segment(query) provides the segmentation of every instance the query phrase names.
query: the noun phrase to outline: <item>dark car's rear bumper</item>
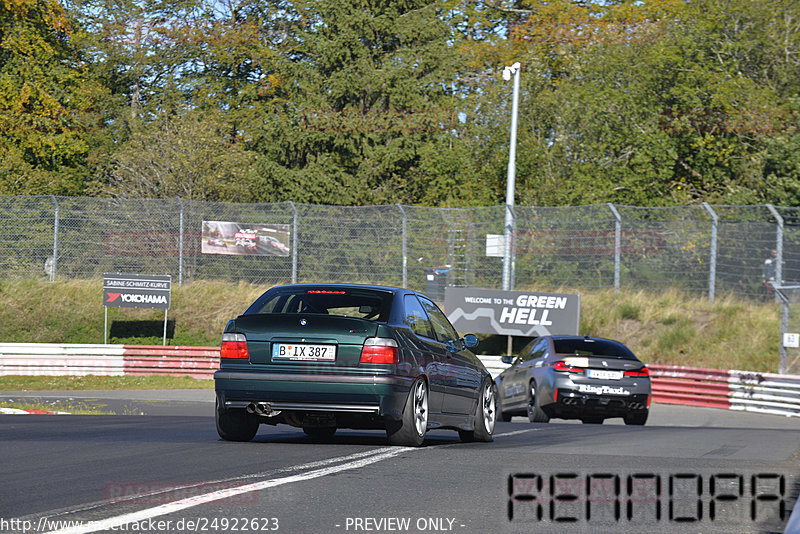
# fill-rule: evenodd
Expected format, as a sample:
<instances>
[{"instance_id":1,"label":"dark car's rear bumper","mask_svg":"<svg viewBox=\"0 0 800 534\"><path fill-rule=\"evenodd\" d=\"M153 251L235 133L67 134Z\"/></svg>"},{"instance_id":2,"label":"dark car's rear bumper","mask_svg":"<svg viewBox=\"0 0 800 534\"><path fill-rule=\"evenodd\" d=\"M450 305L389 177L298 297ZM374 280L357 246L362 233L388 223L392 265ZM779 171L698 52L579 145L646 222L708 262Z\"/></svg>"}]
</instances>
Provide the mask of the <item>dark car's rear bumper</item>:
<instances>
[{"instance_id":1,"label":"dark car's rear bumper","mask_svg":"<svg viewBox=\"0 0 800 534\"><path fill-rule=\"evenodd\" d=\"M598 395L581 393L566 389L559 389L556 402L550 403L542 408L552 417L577 418L584 416L620 417L630 413L648 409L649 399L649 394L635 394L626 396Z\"/></svg>"},{"instance_id":2,"label":"dark car's rear bumper","mask_svg":"<svg viewBox=\"0 0 800 534\"><path fill-rule=\"evenodd\" d=\"M272 410L310 412L325 412L341 414L361 414L400 419L413 379L391 375L362 375L304 374L230 370L220 370L215 373L215 388L220 404L227 409L245 408L249 404L255 402L268 403Z\"/></svg>"}]
</instances>

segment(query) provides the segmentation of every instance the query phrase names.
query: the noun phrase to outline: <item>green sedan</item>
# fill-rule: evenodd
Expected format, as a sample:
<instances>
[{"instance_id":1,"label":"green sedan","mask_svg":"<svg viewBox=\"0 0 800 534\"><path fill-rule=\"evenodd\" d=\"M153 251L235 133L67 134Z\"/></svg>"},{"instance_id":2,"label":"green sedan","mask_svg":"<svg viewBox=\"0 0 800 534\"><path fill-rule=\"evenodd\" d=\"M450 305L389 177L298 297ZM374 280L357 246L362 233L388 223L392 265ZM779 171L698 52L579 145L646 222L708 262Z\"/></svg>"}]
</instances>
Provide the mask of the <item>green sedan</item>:
<instances>
[{"instance_id":1,"label":"green sedan","mask_svg":"<svg viewBox=\"0 0 800 534\"><path fill-rule=\"evenodd\" d=\"M392 445L421 446L429 429L451 429L457 431L462 441L492 441L496 414L496 388L490 374L469 348L477 344L476 335L459 336L444 314L431 299L415 291L390 287L336 284L299 284L274 287L262 295L243 314L229 322L222 337L220 370L215 373L216 424L219 435L225 440L250 441L256 434L260 424L287 424L300 428L312 438L330 439L338 428L385 430Z\"/></svg>"}]
</instances>

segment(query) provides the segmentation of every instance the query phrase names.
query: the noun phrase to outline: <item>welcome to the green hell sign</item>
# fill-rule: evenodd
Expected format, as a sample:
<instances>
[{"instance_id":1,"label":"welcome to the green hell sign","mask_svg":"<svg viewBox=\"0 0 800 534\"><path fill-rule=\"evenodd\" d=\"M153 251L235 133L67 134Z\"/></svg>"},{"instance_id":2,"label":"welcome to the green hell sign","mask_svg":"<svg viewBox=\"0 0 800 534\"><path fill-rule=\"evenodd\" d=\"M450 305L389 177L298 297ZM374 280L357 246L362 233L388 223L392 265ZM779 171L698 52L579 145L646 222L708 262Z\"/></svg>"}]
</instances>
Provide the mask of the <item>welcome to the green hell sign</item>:
<instances>
[{"instance_id":1,"label":"welcome to the green hell sign","mask_svg":"<svg viewBox=\"0 0 800 534\"><path fill-rule=\"evenodd\" d=\"M449 318L458 331L530 337L557 334L578 335L580 310L580 294L558 294L447 287L445 293L445 307Z\"/></svg>"}]
</instances>

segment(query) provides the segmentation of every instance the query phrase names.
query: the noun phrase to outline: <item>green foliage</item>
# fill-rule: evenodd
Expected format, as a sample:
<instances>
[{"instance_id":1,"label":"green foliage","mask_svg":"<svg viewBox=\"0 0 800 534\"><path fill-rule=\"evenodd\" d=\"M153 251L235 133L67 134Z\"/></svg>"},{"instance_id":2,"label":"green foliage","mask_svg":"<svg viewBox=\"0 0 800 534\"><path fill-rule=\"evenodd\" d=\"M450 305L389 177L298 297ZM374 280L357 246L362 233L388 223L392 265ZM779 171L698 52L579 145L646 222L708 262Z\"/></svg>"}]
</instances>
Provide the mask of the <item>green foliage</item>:
<instances>
[{"instance_id":1,"label":"green foliage","mask_svg":"<svg viewBox=\"0 0 800 534\"><path fill-rule=\"evenodd\" d=\"M258 0L161 2L152 0L81 0L66 9L55 0L5 0L0 7L0 194L41 194L170 197L246 202L273 201L351 205L394 203L457 207L501 204L504 199L509 137L511 84L500 80L501 67L518 60L523 66L517 156L517 202L529 205L623 204L665 206L699 202L800 204L800 136L800 4L790 0L634 0L573 2L569 0L374 0Z\"/></svg>"},{"instance_id":2,"label":"green foliage","mask_svg":"<svg viewBox=\"0 0 800 534\"><path fill-rule=\"evenodd\" d=\"M24 0L16 2L0 2L0 194L82 194L88 178L84 169L92 146L91 133L97 126L104 89L91 78L86 52L76 44L81 40L80 28L76 32L67 13L56 0Z\"/></svg>"}]
</instances>

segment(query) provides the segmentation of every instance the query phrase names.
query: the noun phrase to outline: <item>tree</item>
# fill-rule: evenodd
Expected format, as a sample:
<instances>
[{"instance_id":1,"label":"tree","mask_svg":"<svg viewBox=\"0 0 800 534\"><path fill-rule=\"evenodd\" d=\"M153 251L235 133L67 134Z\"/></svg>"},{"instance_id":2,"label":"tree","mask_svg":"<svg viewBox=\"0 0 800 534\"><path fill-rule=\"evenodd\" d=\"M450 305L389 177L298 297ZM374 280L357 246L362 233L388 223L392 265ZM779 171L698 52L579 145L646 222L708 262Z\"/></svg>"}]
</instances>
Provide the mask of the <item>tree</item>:
<instances>
[{"instance_id":1,"label":"tree","mask_svg":"<svg viewBox=\"0 0 800 534\"><path fill-rule=\"evenodd\" d=\"M86 162L94 143L91 135L101 127L103 88L92 78L87 59L78 45L83 37L61 5L53 0L23 0L0 3L0 194L81 194L92 179Z\"/></svg>"},{"instance_id":2,"label":"tree","mask_svg":"<svg viewBox=\"0 0 800 534\"><path fill-rule=\"evenodd\" d=\"M253 157L241 145L228 136L228 126L225 121L217 120L215 116L203 113L185 112L181 114L163 116L148 123L137 123L124 147L114 154L108 172L110 183L105 192L112 195L133 198L162 198L179 197L190 200L217 201L251 201L254 193L247 187L246 178Z\"/></svg>"},{"instance_id":3,"label":"tree","mask_svg":"<svg viewBox=\"0 0 800 534\"><path fill-rule=\"evenodd\" d=\"M432 195L420 191L423 183L447 182L455 178L450 168L441 176L435 173L440 166L426 158L438 158L431 146L445 147L457 139L459 99L456 93L458 57L450 42L451 34L437 3L429 0L393 1L325 0L317 2L295 2L289 9L286 37L279 45L278 77L284 82L275 95L261 104L270 111L255 132L252 147L261 154L262 191L265 197L322 203L351 204L437 202L446 201L453 194L445 187L432 187L443 193Z\"/></svg>"}]
</instances>

